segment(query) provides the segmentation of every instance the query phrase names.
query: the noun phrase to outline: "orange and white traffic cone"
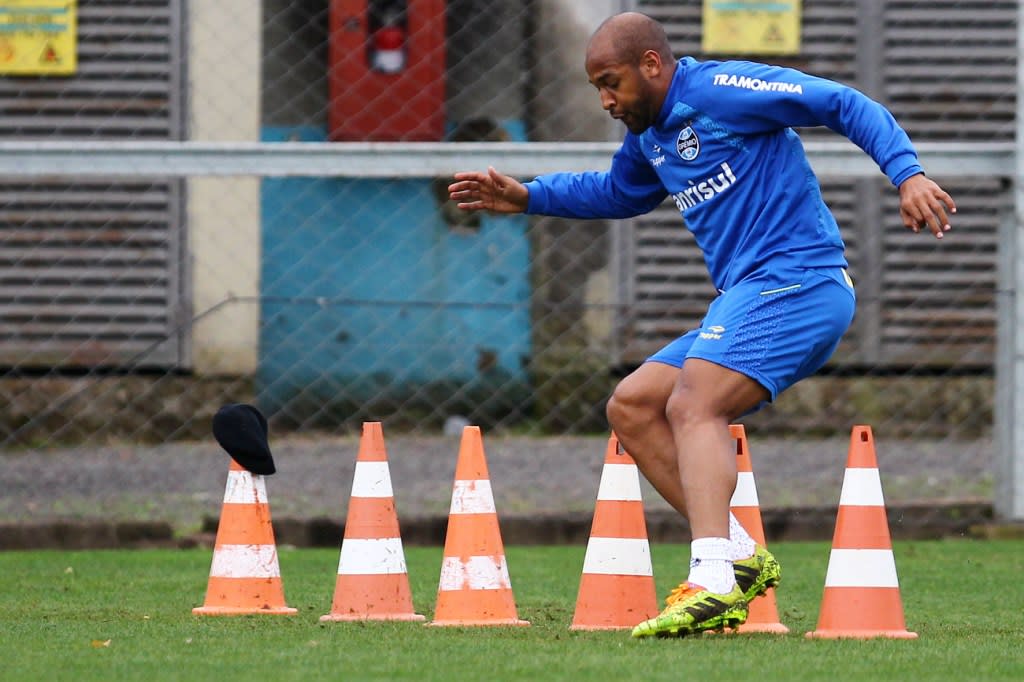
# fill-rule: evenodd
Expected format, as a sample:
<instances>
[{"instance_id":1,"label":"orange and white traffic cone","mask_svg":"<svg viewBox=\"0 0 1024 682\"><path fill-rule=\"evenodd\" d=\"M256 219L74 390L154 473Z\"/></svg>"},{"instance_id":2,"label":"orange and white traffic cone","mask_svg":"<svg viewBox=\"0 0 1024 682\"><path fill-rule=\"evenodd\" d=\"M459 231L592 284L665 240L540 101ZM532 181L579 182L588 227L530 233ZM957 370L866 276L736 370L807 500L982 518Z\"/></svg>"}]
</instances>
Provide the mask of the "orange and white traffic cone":
<instances>
[{"instance_id":1,"label":"orange and white traffic cone","mask_svg":"<svg viewBox=\"0 0 1024 682\"><path fill-rule=\"evenodd\" d=\"M658 605L637 466L628 453L621 451L617 437L613 433L608 441L596 503L571 630L606 630L630 628L658 614Z\"/></svg>"},{"instance_id":2,"label":"orange and white traffic cone","mask_svg":"<svg viewBox=\"0 0 1024 682\"><path fill-rule=\"evenodd\" d=\"M867 426L855 426L852 431L847 464L840 498L836 525L827 572L821 609L816 630L805 635L811 638L916 638L917 634L906 630L897 574L871 428Z\"/></svg>"},{"instance_id":3,"label":"orange and white traffic cone","mask_svg":"<svg viewBox=\"0 0 1024 682\"><path fill-rule=\"evenodd\" d=\"M289 615L296 614L298 609L288 607L285 602L264 477L247 471L231 459L221 516L220 516L204 606L192 609L194 614L211 615L265 614Z\"/></svg>"},{"instance_id":4,"label":"orange and white traffic cone","mask_svg":"<svg viewBox=\"0 0 1024 682\"><path fill-rule=\"evenodd\" d=\"M758 497L749 449L744 426L735 424L730 426L730 435L736 441L737 467L738 472L737 485L730 504L732 512L750 536L763 546L767 546L765 538ZM771 633L784 634L789 632L788 628L779 621L777 605L774 588L769 588L765 594L752 601L747 621L736 629L737 633Z\"/></svg>"},{"instance_id":5,"label":"orange and white traffic cone","mask_svg":"<svg viewBox=\"0 0 1024 682\"><path fill-rule=\"evenodd\" d=\"M518 618L502 541L479 427L467 426L463 430L456 470L434 619L429 625L442 626L530 625Z\"/></svg>"},{"instance_id":6,"label":"orange and white traffic cone","mask_svg":"<svg viewBox=\"0 0 1024 682\"><path fill-rule=\"evenodd\" d=\"M425 616L414 613L410 587L395 505L381 422L364 423L354 472L351 497L346 520L331 612L320 617L321 621L383 620L423 621Z\"/></svg>"}]
</instances>

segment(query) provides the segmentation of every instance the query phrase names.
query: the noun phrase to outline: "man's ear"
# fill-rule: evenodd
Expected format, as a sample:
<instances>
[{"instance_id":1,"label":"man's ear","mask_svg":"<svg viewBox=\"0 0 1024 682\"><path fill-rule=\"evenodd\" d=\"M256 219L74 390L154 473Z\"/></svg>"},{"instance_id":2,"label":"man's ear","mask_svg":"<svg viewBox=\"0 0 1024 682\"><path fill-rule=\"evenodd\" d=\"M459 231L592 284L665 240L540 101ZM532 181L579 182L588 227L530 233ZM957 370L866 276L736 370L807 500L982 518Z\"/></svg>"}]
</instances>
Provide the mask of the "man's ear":
<instances>
[{"instance_id":1,"label":"man's ear","mask_svg":"<svg viewBox=\"0 0 1024 682\"><path fill-rule=\"evenodd\" d=\"M640 68L646 77L650 79L658 77L662 70L662 61L660 56L656 50L648 50L641 56L640 63Z\"/></svg>"}]
</instances>

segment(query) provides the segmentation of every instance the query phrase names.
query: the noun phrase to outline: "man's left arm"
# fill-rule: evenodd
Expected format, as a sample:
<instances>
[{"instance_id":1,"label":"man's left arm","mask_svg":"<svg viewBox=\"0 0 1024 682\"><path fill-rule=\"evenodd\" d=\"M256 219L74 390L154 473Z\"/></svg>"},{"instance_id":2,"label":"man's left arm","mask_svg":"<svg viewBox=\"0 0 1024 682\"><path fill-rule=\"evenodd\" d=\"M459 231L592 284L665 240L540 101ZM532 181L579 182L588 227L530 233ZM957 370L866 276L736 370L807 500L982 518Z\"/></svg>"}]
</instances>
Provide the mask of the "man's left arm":
<instances>
[{"instance_id":1,"label":"man's left arm","mask_svg":"<svg viewBox=\"0 0 1024 682\"><path fill-rule=\"evenodd\" d=\"M950 227L947 213L956 211L952 198L934 182L925 176L910 138L887 109L858 90L833 81L809 75L794 69L738 61L722 63L710 77L709 87L703 91L710 94L715 106L715 117L731 129L741 133L756 134L788 127L825 126L849 139L868 154L899 190L901 201L901 216L906 227L915 231L927 226L939 239Z\"/></svg>"}]
</instances>

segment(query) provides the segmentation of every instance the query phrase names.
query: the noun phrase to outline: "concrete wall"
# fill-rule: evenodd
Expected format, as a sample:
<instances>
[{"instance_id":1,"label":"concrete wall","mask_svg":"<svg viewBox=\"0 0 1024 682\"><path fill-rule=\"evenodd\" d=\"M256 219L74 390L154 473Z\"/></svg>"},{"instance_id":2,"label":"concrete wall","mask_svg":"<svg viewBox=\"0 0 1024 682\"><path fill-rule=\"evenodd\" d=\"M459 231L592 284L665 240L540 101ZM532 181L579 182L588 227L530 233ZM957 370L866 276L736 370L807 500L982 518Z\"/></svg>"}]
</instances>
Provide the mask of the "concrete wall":
<instances>
[{"instance_id":1,"label":"concrete wall","mask_svg":"<svg viewBox=\"0 0 1024 682\"><path fill-rule=\"evenodd\" d=\"M200 141L258 141L260 134L261 13L259 4L248 0L222 0L189 3L189 56L188 73L189 139ZM259 178L251 177L191 178L188 183L187 215L192 273L193 311L197 315L231 297L251 297L259 294L260 250ZM192 365L197 374L243 375L253 373L257 367L259 306L251 303L230 305L194 325L192 340Z\"/></svg>"}]
</instances>

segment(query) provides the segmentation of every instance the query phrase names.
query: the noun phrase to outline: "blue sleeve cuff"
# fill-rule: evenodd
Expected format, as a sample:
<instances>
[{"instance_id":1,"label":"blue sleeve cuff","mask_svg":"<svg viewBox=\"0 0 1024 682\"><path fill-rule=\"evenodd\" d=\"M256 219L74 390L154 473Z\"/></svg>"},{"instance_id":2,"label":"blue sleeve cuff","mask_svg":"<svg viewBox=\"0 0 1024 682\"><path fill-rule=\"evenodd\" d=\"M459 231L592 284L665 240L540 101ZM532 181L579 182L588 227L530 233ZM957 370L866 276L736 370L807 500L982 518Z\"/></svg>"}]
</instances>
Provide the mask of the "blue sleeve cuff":
<instances>
[{"instance_id":1,"label":"blue sleeve cuff","mask_svg":"<svg viewBox=\"0 0 1024 682\"><path fill-rule=\"evenodd\" d=\"M523 184L528 189L528 200L527 207L525 211L526 214L537 214L542 213L543 208L541 198L543 191L541 184L536 180L532 180Z\"/></svg>"},{"instance_id":2,"label":"blue sleeve cuff","mask_svg":"<svg viewBox=\"0 0 1024 682\"><path fill-rule=\"evenodd\" d=\"M893 185L898 187L903 182L911 176L924 172L915 154L902 154L889 162L885 170L886 173Z\"/></svg>"}]
</instances>

